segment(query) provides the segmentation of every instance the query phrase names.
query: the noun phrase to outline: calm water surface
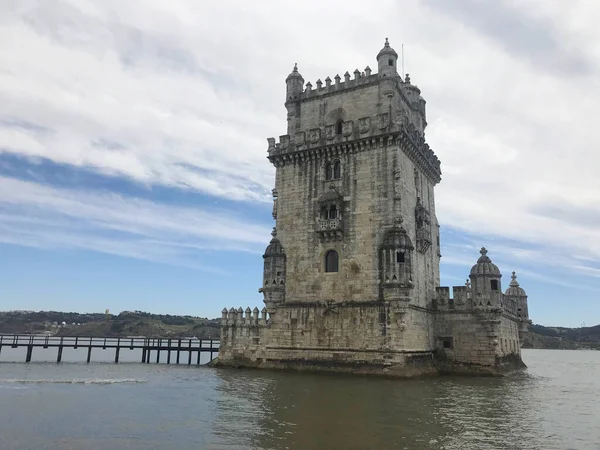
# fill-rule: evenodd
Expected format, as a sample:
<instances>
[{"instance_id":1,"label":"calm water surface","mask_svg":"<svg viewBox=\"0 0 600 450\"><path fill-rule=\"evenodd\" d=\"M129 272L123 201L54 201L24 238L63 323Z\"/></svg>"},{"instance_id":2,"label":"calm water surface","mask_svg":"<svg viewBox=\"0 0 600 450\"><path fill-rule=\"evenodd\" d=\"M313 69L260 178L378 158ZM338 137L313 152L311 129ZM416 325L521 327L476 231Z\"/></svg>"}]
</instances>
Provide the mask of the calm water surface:
<instances>
[{"instance_id":1,"label":"calm water surface","mask_svg":"<svg viewBox=\"0 0 600 450\"><path fill-rule=\"evenodd\" d=\"M442 449L593 449L600 450L600 351L558 351L524 350L523 355L529 368L526 374L504 379L460 378L436 378L402 381L350 376L320 375L254 371L217 370L200 367L131 364L0 363L0 449L303 449L402 449L419 450Z\"/></svg>"}]
</instances>

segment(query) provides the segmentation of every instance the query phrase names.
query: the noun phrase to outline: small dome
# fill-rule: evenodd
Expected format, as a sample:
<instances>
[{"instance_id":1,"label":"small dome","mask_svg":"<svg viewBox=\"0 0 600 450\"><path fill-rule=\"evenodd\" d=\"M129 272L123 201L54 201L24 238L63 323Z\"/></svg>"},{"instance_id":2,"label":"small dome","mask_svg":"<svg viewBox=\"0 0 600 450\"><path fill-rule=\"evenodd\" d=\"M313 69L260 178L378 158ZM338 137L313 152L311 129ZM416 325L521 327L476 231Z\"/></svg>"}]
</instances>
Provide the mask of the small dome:
<instances>
[{"instance_id":1,"label":"small dome","mask_svg":"<svg viewBox=\"0 0 600 450\"><path fill-rule=\"evenodd\" d=\"M386 234L383 241L382 247L385 248L400 249L404 249L413 250L414 248L410 239L408 235L404 229L401 225L401 218Z\"/></svg>"},{"instance_id":2,"label":"small dome","mask_svg":"<svg viewBox=\"0 0 600 450\"><path fill-rule=\"evenodd\" d=\"M487 255L487 251L485 247L482 247L480 251L481 256L480 256L475 265L471 268L470 275L473 276L481 276L502 277L499 269L496 265L492 263L491 259Z\"/></svg>"},{"instance_id":3,"label":"small dome","mask_svg":"<svg viewBox=\"0 0 600 450\"><path fill-rule=\"evenodd\" d=\"M517 280L516 272L512 271L511 281L508 289L506 290L505 295L510 296L515 296L526 297L526 293L523 288L521 288Z\"/></svg>"},{"instance_id":4,"label":"small dome","mask_svg":"<svg viewBox=\"0 0 600 450\"><path fill-rule=\"evenodd\" d=\"M264 253L263 258L270 257L281 256L285 257L285 253L280 241L276 236L276 230L274 227L272 233L273 238L271 240Z\"/></svg>"},{"instance_id":5,"label":"small dome","mask_svg":"<svg viewBox=\"0 0 600 450\"><path fill-rule=\"evenodd\" d=\"M286 81L286 83L291 80L296 78L302 80L303 83L304 81L304 80L302 76L299 72L298 69L297 64L296 62L292 71L288 76L285 81Z\"/></svg>"},{"instance_id":6,"label":"small dome","mask_svg":"<svg viewBox=\"0 0 600 450\"><path fill-rule=\"evenodd\" d=\"M391 55L397 58L398 56L397 52L389 45L388 38L387 39L386 37L384 46L380 51L377 56L377 61L382 56L387 55Z\"/></svg>"}]
</instances>

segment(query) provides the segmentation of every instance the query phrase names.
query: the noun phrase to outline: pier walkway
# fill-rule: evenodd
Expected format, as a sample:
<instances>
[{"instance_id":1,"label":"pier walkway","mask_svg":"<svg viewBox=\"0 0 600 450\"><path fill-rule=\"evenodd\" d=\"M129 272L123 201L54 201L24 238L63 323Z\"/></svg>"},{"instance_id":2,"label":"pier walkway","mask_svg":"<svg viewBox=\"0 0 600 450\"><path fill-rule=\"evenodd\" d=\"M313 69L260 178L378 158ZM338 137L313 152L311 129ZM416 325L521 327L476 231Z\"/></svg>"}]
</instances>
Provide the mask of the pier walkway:
<instances>
[{"instance_id":1,"label":"pier walkway","mask_svg":"<svg viewBox=\"0 0 600 450\"><path fill-rule=\"evenodd\" d=\"M0 335L0 354L3 347L20 348L26 348L25 362L31 362L34 348L57 348L57 355L56 362L60 363L62 359L63 349L68 348L76 349L81 348L87 349L87 363L91 362L93 349L115 349L114 363L118 363L121 349L131 350L142 349L141 363L159 362L161 352L167 352L167 364L195 364L199 366L202 352L208 354L210 362L218 355L220 340L200 340L196 338L184 338L180 339L164 338L114 337L101 338L31 335Z\"/></svg>"}]
</instances>

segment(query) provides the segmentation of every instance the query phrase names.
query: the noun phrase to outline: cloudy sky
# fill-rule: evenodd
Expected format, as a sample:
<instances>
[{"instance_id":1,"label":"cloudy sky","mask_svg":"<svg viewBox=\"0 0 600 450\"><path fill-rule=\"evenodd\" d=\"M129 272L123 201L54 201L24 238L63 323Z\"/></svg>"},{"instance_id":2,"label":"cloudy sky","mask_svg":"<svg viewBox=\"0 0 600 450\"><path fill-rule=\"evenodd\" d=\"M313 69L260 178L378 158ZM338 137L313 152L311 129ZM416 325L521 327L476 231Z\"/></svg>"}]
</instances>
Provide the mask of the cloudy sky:
<instances>
[{"instance_id":1,"label":"cloudy sky","mask_svg":"<svg viewBox=\"0 0 600 450\"><path fill-rule=\"evenodd\" d=\"M406 68L428 102L427 140L442 161L443 181L437 188L437 209L442 228L442 285L463 284L482 244L503 272L505 288L514 269L529 296L531 318L538 324L574 326L600 324L600 156L597 106L600 102L600 4L592 1L380 0L367 8L364 1L289 1L101 0L0 0L0 309L47 309L76 311L139 310L217 317L222 307L260 305L261 256L272 228L270 194L275 172L266 159L266 138L285 134L284 80L296 61L306 82L376 65L375 57L386 36L398 51L404 43Z\"/></svg>"}]
</instances>

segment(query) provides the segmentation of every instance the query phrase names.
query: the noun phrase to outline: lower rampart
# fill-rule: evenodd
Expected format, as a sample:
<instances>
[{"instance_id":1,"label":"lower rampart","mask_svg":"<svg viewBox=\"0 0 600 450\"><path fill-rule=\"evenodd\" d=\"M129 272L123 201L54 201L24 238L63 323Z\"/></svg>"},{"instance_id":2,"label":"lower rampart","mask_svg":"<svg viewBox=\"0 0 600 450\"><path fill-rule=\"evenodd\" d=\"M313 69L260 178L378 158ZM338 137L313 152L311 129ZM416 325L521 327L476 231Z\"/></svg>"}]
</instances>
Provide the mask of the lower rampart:
<instances>
[{"instance_id":1,"label":"lower rampart","mask_svg":"<svg viewBox=\"0 0 600 450\"><path fill-rule=\"evenodd\" d=\"M394 307L384 303L331 304L325 303L287 305L279 306L268 319L265 309L259 318L257 309L253 313L247 307L245 316L241 309L224 311L220 354L214 365L223 366L335 372L402 377L442 374L481 375L501 375L524 367L520 357L519 333L515 323L500 312L476 313L472 311L440 311L409 307L402 313L394 312Z\"/></svg>"}]
</instances>

